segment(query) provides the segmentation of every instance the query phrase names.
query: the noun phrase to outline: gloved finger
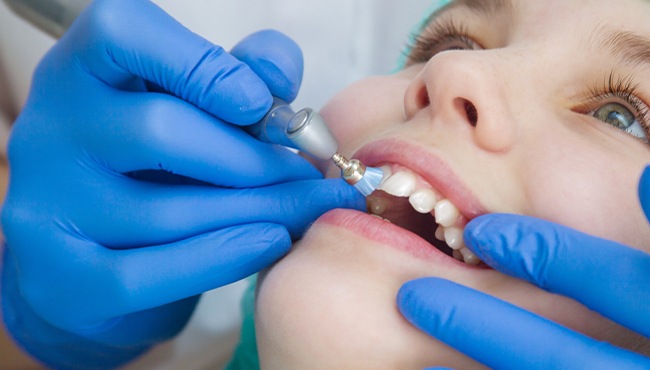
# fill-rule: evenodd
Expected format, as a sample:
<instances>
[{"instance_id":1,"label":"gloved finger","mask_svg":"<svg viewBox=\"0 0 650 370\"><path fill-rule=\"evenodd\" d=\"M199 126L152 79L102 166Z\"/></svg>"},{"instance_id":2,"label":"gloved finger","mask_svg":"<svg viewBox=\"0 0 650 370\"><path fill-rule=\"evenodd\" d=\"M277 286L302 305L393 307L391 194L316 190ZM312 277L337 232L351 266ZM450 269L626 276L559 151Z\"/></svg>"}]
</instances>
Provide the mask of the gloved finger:
<instances>
[{"instance_id":1,"label":"gloved finger","mask_svg":"<svg viewBox=\"0 0 650 370\"><path fill-rule=\"evenodd\" d=\"M246 64L266 83L272 95L290 103L295 99L299 91L303 76L304 62L302 52L299 46L291 39L278 31L269 29L256 32L243 39L230 50L230 54ZM153 83L147 83L148 91L161 92L166 91Z\"/></svg>"},{"instance_id":2,"label":"gloved finger","mask_svg":"<svg viewBox=\"0 0 650 370\"><path fill-rule=\"evenodd\" d=\"M290 103L296 98L302 81L304 62L301 49L292 39L275 30L262 30L248 36L242 40L230 50L230 54L248 65L267 85L272 95ZM147 83L147 91L164 92L165 90L151 83Z\"/></svg>"},{"instance_id":3,"label":"gloved finger","mask_svg":"<svg viewBox=\"0 0 650 370\"><path fill-rule=\"evenodd\" d=\"M133 358L143 353L150 347L150 343L144 344L130 341L131 345L125 346L111 343L94 345L75 346L70 343L88 342L87 336L83 336L55 326L34 311L33 306L25 300L17 280L18 274L18 268L13 261L9 262L6 258L10 256L5 255L2 268L2 288L1 286L3 317L4 323L11 333L13 338L29 353L42 353L39 359L43 364L68 369L79 368L79 364L83 363L85 368L117 368L124 363L125 352ZM95 348L100 348L106 356L99 359L96 355ZM160 327L166 327L164 319L171 319L171 317L162 317Z\"/></svg>"},{"instance_id":4,"label":"gloved finger","mask_svg":"<svg viewBox=\"0 0 650 370\"><path fill-rule=\"evenodd\" d=\"M25 282L22 286L29 287L29 281L38 281L38 289L25 289L25 296L39 314L55 325L79 333L101 332L115 324L115 318L156 307L197 295L206 291L237 281L258 271L274 262L289 250L292 242L283 226L267 223L235 226L160 245L124 250L109 250L90 241L69 236L65 238L66 248L44 249L40 259L23 260L21 277ZM47 261L47 271L58 278L51 281L40 279L33 275L43 272L43 261Z\"/></svg>"},{"instance_id":5,"label":"gloved finger","mask_svg":"<svg viewBox=\"0 0 650 370\"><path fill-rule=\"evenodd\" d=\"M283 147L267 144L255 139L240 128L226 123L184 101L168 96L156 94L139 94L140 98L136 99L131 95L116 98L116 102L127 117L116 117L109 125L102 122L90 122L76 133L86 152L90 152L114 171L122 173L148 169L160 169L216 185L232 187L254 187L289 181L322 178L321 174L309 162Z\"/></svg>"},{"instance_id":6,"label":"gloved finger","mask_svg":"<svg viewBox=\"0 0 650 370\"><path fill-rule=\"evenodd\" d=\"M83 230L85 235L100 244L114 248L121 248L166 243L230 226L256 222L269 222L284 225L294 237L299 236L307 226L324 213L334 208L344 208L365 209L365 200L356 190L340 179L299 181L258 188L244 189L226 189L203 186L179 186L142 182L125 179L118 185L115 181L110 189L80 189L85 193L79 193L80 205L68 211L78 230ZM98 191L103 196L97 197Z\"/></svg>"},{"instance_id":7,"label":"gloved finger","mask_svg":"<svg viewBox=\"0 0 650 370\"><path fill-rule=\"evenodd\" d=\"M264 30L252 34L239 42L229 53L249 66L267 85L273 95L287 102L291 102L296 98L302 81L303 71L303 56L300 48L293 40L274 30Z\"/></svg>"},{"instance_id":8,"label":"gloved finger","mask_svg":"<svg viewBox=\"0 0 650 370\"><path fill-rule=\"evenodd\" d=\"M197 295L157 307L127 314L111 322L111 330L104 330L100 327L83 331L82 335L86 338L109 345L119 347L129 347L146 345L151 346L174 337L184 328L191 316L201 296Z\"/></svg>"},{"instance_id":9,"label":"gloved finger","mask_svg":"<svg viewBox=\"0 0 650 370\"><path fill-rule=\"evenodd\" d=\"M131 84L134 76L144 79L172 94L201 108L214 115L232 123L249 124L259 121L272 105L272 97L265 83L245 64L222 49L188 30L157 6L149 1L116 0L108 1L99 0L89 5L62 38L60 47L79 49L79 60L87 70L103 82L118 88Z\"/></svg>"},{"instance_id":10,"label":"gloved finger","mask_svg":"<svg viewBox=\"0 0 650 370\"><path fill-rule=\"evenodd\" d=\"M119 316L125 313L141 310L166 304L238 281L268 266L288 252L291 246L291 241L286 231L282 226L271 224L249 224L224 229L166 245L112 252L111 260L116 268L106 276L107 284L117 275L120 285L112 284L119 292L108 292L97 298L105 300L108 308L113 303L106 313L109 317ZM122 297L122 301L114 302L115 297Z\"/></svg>"},{"instance_id":11,"label":"gloved finger","mask_svg":"<svg viewBox=\"0 0 650 370\"><path fill-rule=\"evenodd\" d=\"M490 266L500 271L528 281L549 291L574 298L590 308L646 336L650 336L650 318L647 314L650 310L650 254L613 242L594 237L554 223L529 217L503 214L492 214L475 218L465 228L464 239L468 247Z\"/></svg>"},{"instance_id":12,"label":"gloved finger","mask_svg":"<svg viewBox=\"0 0 650 370\"><path fill-rule=\"evenodd\" d=\"M615 347L605 342L599 342L510 304L485 294L449 281L437 278L425 278L411 281L403 285L398 294L398 307L407 320L421 330L491 368L504 369L564 369L573 368L596 369L640 369L650 367L650 359L638 354Z\"/></svg>"},{"instance_id":13,"label":"gloved finger","mask_svg":"<svg viewBox=\"0 0 650 370\"><path fill-rule=\"evenodd\" d=\"M647 219L650 221L650 166L647 166L644 170L640 179L638 192L640 201L641 204Z\"/></svg>"}]
</instances>

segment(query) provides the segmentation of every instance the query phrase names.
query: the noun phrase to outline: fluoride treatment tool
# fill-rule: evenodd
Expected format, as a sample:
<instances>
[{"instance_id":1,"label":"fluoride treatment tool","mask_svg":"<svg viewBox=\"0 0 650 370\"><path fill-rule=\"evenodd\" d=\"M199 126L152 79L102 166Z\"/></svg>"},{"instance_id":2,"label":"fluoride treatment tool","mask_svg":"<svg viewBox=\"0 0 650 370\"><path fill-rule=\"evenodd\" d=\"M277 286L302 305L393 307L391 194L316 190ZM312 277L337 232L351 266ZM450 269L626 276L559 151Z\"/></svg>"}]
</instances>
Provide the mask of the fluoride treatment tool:
<instances>
[{"instance_id":1,"label":"fluoride treatment tool","mask_svg":"<svg viewBox=\"0 0 650 370\"><path fill-rule=\"evenodd\" d=\"M285 102L276 98L270 110L260 122L247 127L248 132L261 141L290 147L306 153L317 159L326 160L332 160L341 170L341 175L346 182L356 188L362 195L367 196L377 189L384 175L382 169L366 166L357 159L349 160L338 152L338 143L321 116L310 108L304 108L296 112Z\"/></svg>"},{"instance_id":2,"label":"fluoride treatment tool","mask_svg":"<svg viewBox=\"0 0 650 370\"><path fill-rule=\"evenodd\" d=\"M310 108L304 108L296 112L285 102L276 98L270 110L261 121L246 128L249 133L258 139L265 142L287 146L304 152L318 159L325 160L332 159L341 170L341 175L346 182L353 186L366 197L378 187L384 175L382 170L378 168L368 167L356 159L349 160L338 152L338 143L320 115ZM3 0L12 10L25 19L53 37L58 38L67 30L74 20L92 0Z\"/></svg>"}]
</instances>

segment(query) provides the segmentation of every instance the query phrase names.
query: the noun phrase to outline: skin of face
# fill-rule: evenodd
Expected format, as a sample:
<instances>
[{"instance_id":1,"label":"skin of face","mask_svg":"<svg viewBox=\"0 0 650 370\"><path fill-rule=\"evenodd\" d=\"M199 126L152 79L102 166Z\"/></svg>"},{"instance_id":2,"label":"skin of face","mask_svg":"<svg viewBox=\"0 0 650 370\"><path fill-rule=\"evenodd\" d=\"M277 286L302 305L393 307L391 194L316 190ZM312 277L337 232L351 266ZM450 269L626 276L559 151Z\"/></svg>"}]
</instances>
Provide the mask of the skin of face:
<instances>
[{"instance_id":1,"label":"skin of face","mask_svg":"<svg viewBox=\"0 0 650 370\"><path fill-rule=\"evenodd\" d=\"M630 107L621 97L596 93L610 78L634 81L634 94L643 102L650 102L650 64L622 62L623 54L601 50L603 32L628 31L646 37L650 36L650 4L639 0L562 0L532 1L516 0L511 10L488 16L459 5L440 14L437 19L449 17L462 21L464 28L481 47L474 50L444 49L423 63L413 63L396 74L368 78L344 89L321 112L341 144L340 151L347 156L357 155L370 166L397 163L440 183L448 183L443 195L451 199L469 219L483 213L502 212L529 215L557 222L587 233L612 240L649 252L650 229L638 201L637 186L640 174L650 159L649 145L594 117L591 112L612 101ZM631 348L639 337L568 298L555 295L491 269L471 267L445 256L414 247L410 236L382 225L383 221L358 212L334 210L319 219L286 257L263 274L257 290L256 326L261 363L264 369L418 369L433 365L467 369L482 365L413 328L397 311L396 292L408 280L429 276L446 278L500 298L600 340ZM340 176L337 168L326 168L329 177ZM476 120L468 114L468 101L475 108Z\"/></svg>"}]
</instances>

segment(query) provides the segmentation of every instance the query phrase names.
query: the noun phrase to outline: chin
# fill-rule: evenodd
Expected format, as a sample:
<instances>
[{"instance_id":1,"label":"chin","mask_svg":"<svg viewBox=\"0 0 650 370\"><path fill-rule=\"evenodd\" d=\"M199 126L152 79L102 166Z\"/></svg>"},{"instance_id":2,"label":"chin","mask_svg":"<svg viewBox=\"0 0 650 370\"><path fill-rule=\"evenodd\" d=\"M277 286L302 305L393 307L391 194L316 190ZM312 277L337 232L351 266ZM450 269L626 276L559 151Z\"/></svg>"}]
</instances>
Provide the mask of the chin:
<instances>
[{"instance_id":1,"label":"chin","mask_svg":"<svg viewBox=\"0 0 650 370\"><path fill-rule=\"evenodd\" d=\"M499 297L596 337L612 331L614 324L593 313L572 300L545 292L528 284L503 275L489 268L465 264L429 246L429 253L413 247L411 243L386 243L393 237L409 240L405 235L389 235L393 232L404 234L405 230L390 230L383 220L358 212L334 210L320 218L288 255L261 275L258 285L256 305L256 331L261 364L263 369L420 369L431 365L468 369L483 369L482 365L412 327L398 312L395 299L400 286L408 280L426 276L437 276L449 279Z\"/></svg>"},{"instance_id":2,"label":"chin","mask_svg":"<svg viewBox=\"0 0 650 370\"><path fill-rule=\"evenodd\" d=\"M262 369L422 369L434 361L459 368L481 367L468 358L414 329L398 313L395 301L398 289L407 276L401 273L409 264L409 258L398 252L384 251L381 259L375 258L368 248L355 248L354 233L347 230L339 230L331 225L319 223L313 227L288 256L260 276L256 308L256 329ZM393 266L386 266L382 261L388 254L392 254ZM395 274L403 275L399 280Z\"/></svg>"}]
</instances>

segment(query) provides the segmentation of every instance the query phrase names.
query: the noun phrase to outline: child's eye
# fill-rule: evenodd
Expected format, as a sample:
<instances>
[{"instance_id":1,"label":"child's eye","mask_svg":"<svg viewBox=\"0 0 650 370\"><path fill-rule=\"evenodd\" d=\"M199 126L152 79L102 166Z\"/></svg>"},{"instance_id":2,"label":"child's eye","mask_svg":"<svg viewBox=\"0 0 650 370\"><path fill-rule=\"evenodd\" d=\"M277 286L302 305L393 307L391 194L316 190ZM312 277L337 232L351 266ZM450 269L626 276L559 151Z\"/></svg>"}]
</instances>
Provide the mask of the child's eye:
<instances>
[{"instance_id":1,"label":"child's eye","mask_svg":"<svg viewBox=\"0 0 650 370\"><path fill-rule=\"evenodd\" d=\"M648 143L648 138L643 127L636 117L634 113L624 105L619 103L607 103L592 112L592 115L596 118L606 123Z\"/></svg>"},{"instance_id":2,"label":"child's eye","mask_svg":"<svg viewBox=\"0 0 650 370\"><path fill-rule=\"evenodd\" d=\"M650 109L646 103L638 97L632 78L622 78L616 77L613 71L605 82L604 86L591 89L591 97L586 103L583 111L599 120L625 132L649 144L650 144L650 123L648 120L647 114Z\"/></svg>"}]
</instances>

